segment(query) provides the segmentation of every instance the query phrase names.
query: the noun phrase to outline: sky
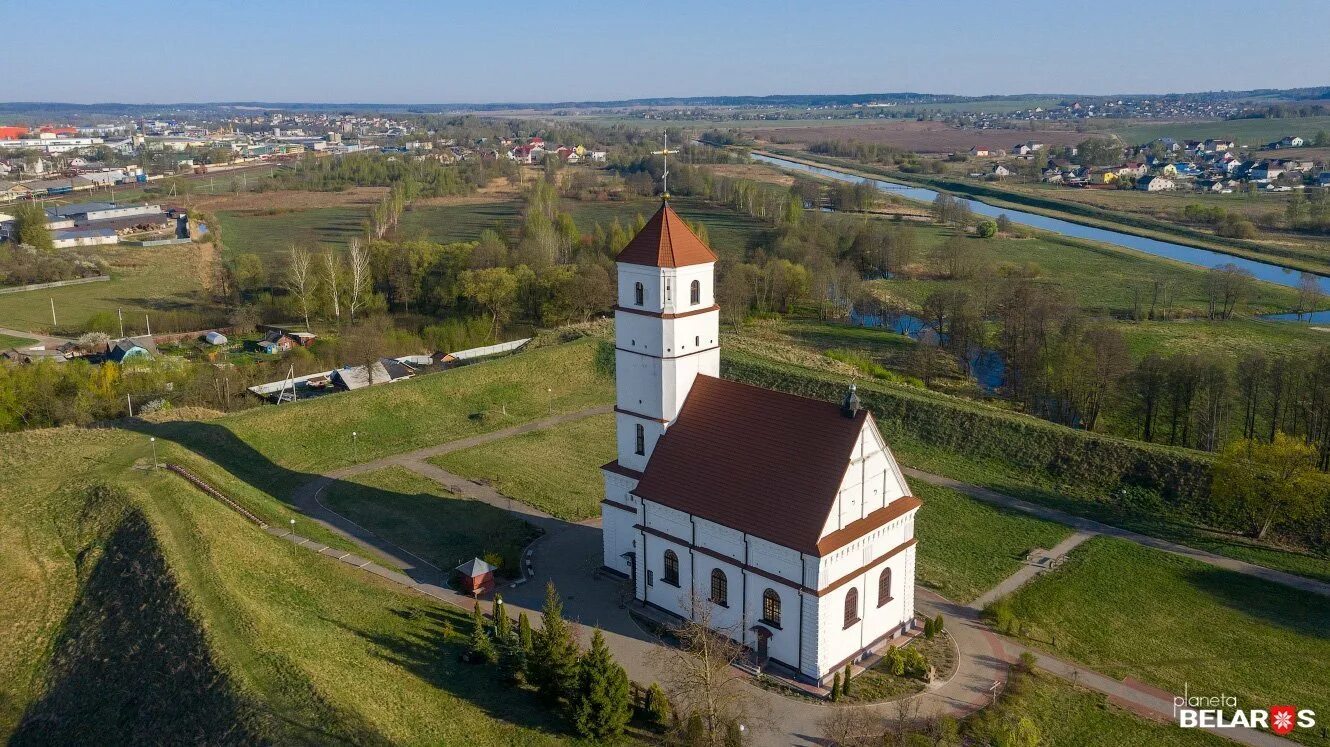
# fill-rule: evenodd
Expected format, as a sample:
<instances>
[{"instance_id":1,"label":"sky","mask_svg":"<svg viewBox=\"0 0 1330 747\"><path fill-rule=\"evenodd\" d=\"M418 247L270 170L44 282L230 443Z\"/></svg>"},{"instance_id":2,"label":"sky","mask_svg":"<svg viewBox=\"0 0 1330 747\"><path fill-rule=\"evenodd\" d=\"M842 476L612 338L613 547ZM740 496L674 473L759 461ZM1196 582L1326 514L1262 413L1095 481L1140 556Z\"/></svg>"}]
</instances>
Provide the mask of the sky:
<instances>
[{"instance_id":1,"label":"sky","mask_svg":"<svg viewBox=\"0 0 1330 747\"><path fill-rule=\"evenodd\" d=\"M937 0L706 2L645 3L633 1L457 3L446 0L323 0L317 3L282 0L175 0L171 3L130 0L0 0L0 26L27 31L6 35L4 62L0 64L0 101L160 103L222 101L353 103L468 103L606 100L667 96L893 92L905 91L970 95L1029 93L1157 93L1330 85L1330 3L1323 0L1205 0L1116 0L1109 4L1074 0Z\"/></svg>"}]
</instances>

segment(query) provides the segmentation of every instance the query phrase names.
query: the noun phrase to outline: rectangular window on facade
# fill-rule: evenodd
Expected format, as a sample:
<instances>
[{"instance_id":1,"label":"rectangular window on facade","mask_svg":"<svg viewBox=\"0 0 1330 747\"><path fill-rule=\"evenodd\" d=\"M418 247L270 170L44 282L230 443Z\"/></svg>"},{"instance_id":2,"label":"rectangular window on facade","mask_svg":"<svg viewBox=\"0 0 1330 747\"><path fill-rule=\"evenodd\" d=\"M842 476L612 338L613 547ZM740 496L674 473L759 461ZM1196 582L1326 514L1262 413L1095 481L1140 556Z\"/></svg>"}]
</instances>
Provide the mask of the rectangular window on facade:
<instances>
[{"instance_id":1,"label":"rectangular window on facade","mask_svg":"<svg viewBox=\"0 0 1330 747\"><path fill-rule=\"evenodd\" d=\"M652 570L647 570L646 583L647 586L653 586L654 574Z\"/></svg>"},{"instance_id":2,"label":"rectangular window on facade","mask_svg":"<svg viewBox=\"0 0 1330 747\"><path fill-rule=\"evenodd\" d=\"M635 427L635 453L638 455L645 455L645 437L644 426L638 423Z\"/></svg>"}]
</instances>

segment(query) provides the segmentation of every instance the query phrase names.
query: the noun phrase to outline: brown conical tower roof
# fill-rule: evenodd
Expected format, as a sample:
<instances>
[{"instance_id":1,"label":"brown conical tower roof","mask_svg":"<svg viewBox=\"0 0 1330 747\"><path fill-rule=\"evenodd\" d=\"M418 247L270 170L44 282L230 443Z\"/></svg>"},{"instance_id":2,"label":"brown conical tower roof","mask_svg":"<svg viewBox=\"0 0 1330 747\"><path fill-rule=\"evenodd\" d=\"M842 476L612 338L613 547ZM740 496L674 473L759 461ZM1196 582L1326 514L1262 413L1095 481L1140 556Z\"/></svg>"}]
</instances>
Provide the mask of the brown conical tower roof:
<instances>
[{"instance_id":1,"label":"brown conical tower roof","mask_svg":"<svg viewBox=\"0 0 1330 747\"><path fill-rule=\"evenodd\" d=\"M616 257L617 262L637 265L672 268L716 262L717 256L696 235L669 205L668 201L663 201L662 206L620 253Z\"/></svg>"}]
</instances>

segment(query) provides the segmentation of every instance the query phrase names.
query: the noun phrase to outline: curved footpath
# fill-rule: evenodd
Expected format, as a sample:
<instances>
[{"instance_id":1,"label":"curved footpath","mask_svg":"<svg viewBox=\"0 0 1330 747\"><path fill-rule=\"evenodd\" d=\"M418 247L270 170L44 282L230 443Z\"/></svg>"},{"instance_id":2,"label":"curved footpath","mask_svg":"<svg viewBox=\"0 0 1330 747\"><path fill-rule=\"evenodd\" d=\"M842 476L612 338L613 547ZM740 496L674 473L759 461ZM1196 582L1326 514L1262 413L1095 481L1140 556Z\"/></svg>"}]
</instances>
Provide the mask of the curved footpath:
<instances>
[{"instance_id":1,"label":"curved footpath","mask_svg":"<svg viewBox=\"0 0 1330 747\"><path fill-rule=\"evenodd\" d=\"M543 601L545 580L553 580L563 596L566 615L581 626L581 637L590 638L590 626L602 628L611 651L633 679L643 682L662 681L664 658L660 644L629 617L631 593L622 581L599 573L602 552L598 518L571 524L510 498L486 485L472 482L425 461L431 457L612 411L605 405L379 459L325 474L295 490L291 502L305 515L356 543L372 558L368 559L327 547L275 526L268 532L468 611L474 600L447 588L448 569L441 569L328 508L319 497L335 480L396 465L438 481L451 492L515 513L546 532L527 551L527 577L502 592L511 614L538 611ZM978 617L982 603L1013 591L1039 573L1027 565L968 606L954 603L921 586L915 590L918 611L931 617L943 613L960 655L955 675L911 698L910 710L919 716L949 714L961 718L991 703L994 689L1005 683L1009 666L1028 650L1037 655L1039 668L1109 697L1111 703L1156 720L1172 721L1172 694L1131 679L1120 681L1024 646L991 630ZM1217 556L1076 517L935 475L906 470L909 476L952 487L980 499L1070 525L1080 530L1048 552L1053 558L1064 554L1094 534L1107 534L1297 588L1330 595L1330 585ZM748 684L749 725L754 744L787 745L824 744L821 722L834 707L867 710L886 720L900 712L896 702L851 706L837 706L793 698ZM1239 742L1260 747L1294 744L1265 731L1228 729L1213 732Z\"/></svg>"}]
</instances>

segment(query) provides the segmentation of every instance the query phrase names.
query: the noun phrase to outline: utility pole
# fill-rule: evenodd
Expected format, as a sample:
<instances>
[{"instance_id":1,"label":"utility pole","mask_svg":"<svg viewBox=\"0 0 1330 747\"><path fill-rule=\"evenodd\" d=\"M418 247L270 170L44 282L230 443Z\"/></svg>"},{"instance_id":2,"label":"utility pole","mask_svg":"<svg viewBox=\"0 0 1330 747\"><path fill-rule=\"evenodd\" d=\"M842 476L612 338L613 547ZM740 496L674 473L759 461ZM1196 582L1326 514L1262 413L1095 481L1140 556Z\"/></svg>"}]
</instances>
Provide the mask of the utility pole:
<instances>
[{"instance_id":1,"label":"utility pole","mask_svg":"<svg viewBox=\"0 0 1330 747\"><path fill-rule=\"evenodd\" d=\"M129 414L129 417L133 417L132 399L132 395L127 393L126 396Z\"/></svg>"},{"instance_id":2,"label":"utility pole","mask_svg":"<svg viewBox=\"0 0 1330 747\"><path fill-rule=\"evenodd\" d=\"M50 302L52 318L52 323L53 327L59 326L57 321L54 301L53 297L50 298Z\"/></svg>"},{"instance_id":3,"label":"utility pole","mask_svg":"<svg viewBox=\"0 0 1330 747\"><path fill-rule=\"evenodd\" d=\"M119 321L120 337L123 339L125 335L122 309L118 308L117 313Z\"/></svg>"},{"instance_id":4,"label":"utility pole","mask_svg":"<svg viewBox=\"0 0 1330 747\"><path fill-rule=\"evenodd\" d=\"M147 334L150 338L152 334L151 329L149 315L145 313L145 323Z\"/></svg>"}]
</instances>

